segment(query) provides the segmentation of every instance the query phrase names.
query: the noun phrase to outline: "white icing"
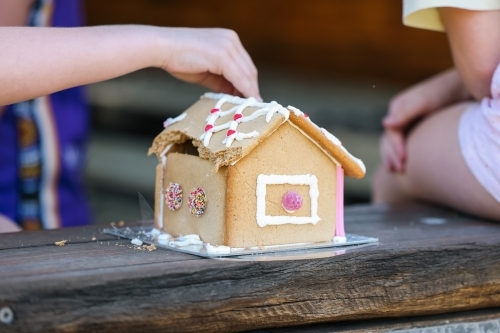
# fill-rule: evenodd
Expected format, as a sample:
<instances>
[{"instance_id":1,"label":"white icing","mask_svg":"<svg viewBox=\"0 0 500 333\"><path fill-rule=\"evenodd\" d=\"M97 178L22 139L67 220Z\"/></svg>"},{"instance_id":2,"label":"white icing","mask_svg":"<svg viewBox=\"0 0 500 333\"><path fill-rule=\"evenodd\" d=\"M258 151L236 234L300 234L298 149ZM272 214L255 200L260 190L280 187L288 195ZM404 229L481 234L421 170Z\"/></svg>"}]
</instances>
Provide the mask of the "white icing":
<instances>
[{"instance_id":1,"label":"white icing","mask_svg":"<svg viewBox=\"0 0 500 333\"><path fill-rule=\"evenodd\" d=\"M209 253L219 253L226 254L231 252L231 248L228 246L218 245L220 246L214 246L208 243L206 243L205 246L206 251Z\"/></svg>"},{"instance_id":2,"label":"white icing","mask_svg":"<svg viewBox=\"0 0 500 333\"><path fill-rule=\"evenodd\" d=\"M160 209L158 219L158 226L163 229L163 222L164 202L164 180L167 157L166 155L162 155L161 157L162 165L162 172L161 187L161 191L159 199L160 201ZM165 150L170 149L171 145L169 145Z\"/></svg>"},{"instance_id":3,"label":"white icing","mask_svg":"<svg viewBox=\"0 0 500 333\"><path fill-rule=\"evenodd\" d=\"M338 146L342 146L341 141L336 137L325 129L324 128L320 128L320 130L322 133L329 141Z\"/></svg>"},{"instance_id":4,"label":"white icing","mask_svg":"<svg viewBox=\"0 0 500 333\"><path fill-rule=\"evenodd\" d=\"M304 113L300 110L299 109L294 107L290 105L287 108L291 111L297 116L304 116Z\"/></svg>"},{"instance_id":5,"label":"white icing","mask_svg":"<svg viewBox=\"0 0 500 333\"><path fill-rule=\"evenodd\" d=\"M131 240L131 243L134 245L140 246L144 243L142 241L137 238L135 238Z\"/></svg>"},{"instance_id":6,"label":"white icing","mask_svg":"<svg viewBox=\"0 0 500 333\"><path fill-rule=\"evenodd\" d=\"M343 236L334 236L333 241L334 244L342 244L347 242L347 238Z\"/></svg>"},{"instance_id":7,"label":"white icing","mask_svg":"<svg viewBox=\"0 0 500 333\"><path fill-rule=\"evenodd\" d=\"M246 99L234 96L223 94L206 93L203 97L213 99L219 99L214 108L219 110L211 114L206 118L207 128L200 138L203 142L204 146L208 146L211 138L214 133L227 129L233 132L224 139L222 143L227 147L230 147L234 140L241 140L256 137L260 134L256 130L251 133L241 133L237 131L238 124L251 121L261 116L266 115L266 122L270 122L274 114L278 113L284 116L286 121L289 116L289 110L274 101L270 103L264 103L258 102L255 98L251 97ZM215 121L220 117L228 115L234 113L235 117L230 121L224 124L215 126ZM253 107L260 108L248 116L243 116L244 108ZM236 106L226 111L219 111L224 103L236 104Z\"/></svg>"},{"instance_id":8,"label":"white icing","mask_svg":"<svg viewBox=\"0 0 500 333\"><path fill-rule=\"evenodd\" d=\"M204 243L203 242L197 234L191 234L189 235L181 236L169 242L169 246L175 246L180 247L190 245L201 245Z\"/></svg>"},{"instance_id":9,"label":"white icing","mask_svg":"<svg viewBox=\"0 0 500 333\"><path fill-rule=\"evenodd\" d=\"M170 241L172 238L172 236L166 233L163 233L158 236L158 241L161 245L162 244L168 245Z\"/></svg>"},{"instance_id":10,"label":"white icing","mask_svg":"<svg viewBox=\"0 0 500 333\"><path fill-rule=\"evenodd\" d=\"M260 174L257 178L256 194L257 198L256 218L259 226L263 227L267 225L298 224L303 224L310 223L314 225L321 219L317 214L318 210L318 201L319 191L316 176L308 174L304 175L266 175ZM270 216L265 214L266 210L266 187L271 184L281 184L304 185L309 185L309 193L311 205L311 216Z\"/></svg>"},{"instance_id":11,"label":"white icing","mask_svg":"<svg viewBox=\"0 0 500 333\"><path fill-rule=\"evenodd\" d=\"M161 230L154 228L149 232L144 233L147 235L156 236L157 236L161 234Z\"/></svg>"},{"instance_id":12,"label":"white icing","mask_svg":"<svg viewBox=\"0 0 500 333\"><path fill-rule=\"evenodd\" d=\"M185 112L174 118L169 118L163 123L164 127L165 128L173 124L181 121L186 118L187 114Z\"/></svg>"},{"instance_id":13,"label":"white icing","mask_svg":"<svg viewBox=\"0 0 500 333\"><path fill-rule=\"evenodd\" d=\"M366 172L366 168L363 162L359 159L355 157L347 151L348 150L344 148L346 147L341 146L340 147L358 166L362 169L365 174Z\"/></svg>"},{"instance_id":14,"label":"white icing","mask_svg":"<svg viewBox=\"0 0 500 333\"><path fill-rule=\"evenodd\" d=\"M241 140L249 138L256 137L260 135L257 131L254 131L250 133L243 133L237 132L237 133L234 137L237 141L241 141ZM226 143L227 138L223 140L223 143Z\"/></svg>"},{"instance_id":15,"label":"white icing","mask_svg":"<svg viewBox=\"0 0 500 333\"><path fill-rule=\"evenodd\" d=\"M231 247L223 245L213 245L203 242L197 234L192 234L175 238L168 234L162 232L157 238L159 244L166 245L179 248L179 247L190 246L194 245L199 246L199 251L205 249L207 253L215 255L220 254L226 254L247 251L270 250L289 247L298 247L313 244L313 242L308 242L292 243L273 245L246 247ZM334 244L346 243L346 238L335 236L333 240Z\"/></svg>"},{"instance_id":16,"label":"white icing","mask_svg":"<svg viewBox=\"0 0 500 333\"><path fill-rule=\"evenodd\" d=\"M355 157L346 150L342 145L341 141L327 130L323 128L321 128L313 122L311 120L308 116L307 119L317 128L321 131L321 132L329 141L338 146L362 169L365 174L366 172L366 168L363 162L359 159ZM300 131L303 135L307 137L321 149L327 156L331 155L323 149L311 138L291 122L288 122L293 126ZM292 106L286 107L293 112L297 116L305 116L305 114L300 110ZM338 165L342 165L336 161L334 162Z\"/></svg>"},{"instance_id":17,"label":"white icing","mask_svg":"<svg viewBox=\"0 0 500 333\"><path fill-rule=\"evenodd\" d=\"M167 152L170 150L173 145L173 143L169 144L168 144L165 149L164 149L160 155L160 157L162 157L166 156Z\"/></svg>"}]
</instances>

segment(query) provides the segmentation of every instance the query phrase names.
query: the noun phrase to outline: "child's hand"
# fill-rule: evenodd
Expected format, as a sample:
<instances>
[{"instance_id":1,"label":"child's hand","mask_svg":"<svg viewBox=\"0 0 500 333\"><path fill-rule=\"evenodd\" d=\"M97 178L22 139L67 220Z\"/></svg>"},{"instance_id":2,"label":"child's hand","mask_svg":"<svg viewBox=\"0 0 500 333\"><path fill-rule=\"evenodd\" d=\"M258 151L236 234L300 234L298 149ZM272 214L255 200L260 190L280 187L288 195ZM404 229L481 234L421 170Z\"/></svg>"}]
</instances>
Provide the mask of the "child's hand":
<instances>
[{"instance_id":1,"label":"child's hand","mask_svg":"<svg viewBox=\"0 0 500 333\"><path fill-rule=\"evenodd\" d=\"M404 173L406 159L405 140L404 135L399 131L389 130L385 130L381 138L380 143L380 152L383 166L390 172Z\"/></svg>"},{"instance_id":2,"label":"child's hand","mask_svg":"<svg viewBox=\"0 0 500 333\"><path fill-rule=\"evenodd\" d=\"M408 89L398 94L390 101L388 114L382 121L385 131L381 141L381 154L383 162L388 171L395 172L404 173L407 152L406 151L405 138L407 133L418 120L448 105L467 99L470 95L465 88L456 70L452 69L439 74Z\"/></svg>"},{"instance_id":3,"label":"child's hand","mask_svg":"<svg viewBox=\"0 0 500 333\"><path fill-rule=\"evenodd\" d=\"M235 31L223 29L165 28L165 34L167 38L161 53L160 66L174 76L187 82L199 84L214 91L249 97L255 97L261 100L257 80L257 70L248 54L242 45Z\"/></svg>"}]
</instances>

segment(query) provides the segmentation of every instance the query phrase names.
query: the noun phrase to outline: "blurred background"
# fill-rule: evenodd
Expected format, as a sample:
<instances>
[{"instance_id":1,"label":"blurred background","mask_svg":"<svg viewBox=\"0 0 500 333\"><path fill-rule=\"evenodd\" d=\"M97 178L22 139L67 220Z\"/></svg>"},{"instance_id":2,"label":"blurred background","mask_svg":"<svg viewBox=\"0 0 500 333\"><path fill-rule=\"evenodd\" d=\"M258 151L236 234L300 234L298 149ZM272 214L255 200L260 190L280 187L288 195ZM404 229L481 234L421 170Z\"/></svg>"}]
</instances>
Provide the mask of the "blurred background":
<instances>
[{"instance_id":1,"label":"blurred background","mask_svg":"<svg viewBox=\"0 0 500 333\"><path fill-rule=\"evenodd\" d=\"M380 121L387 111L388 101L395 93L452 65L445 34L406 27L402 25L402 0L310 0L306 2L301 0L178 0L84 0L88 25L119 24L145 24L163 26L196 27L223 27L235 30L258 68L261 93L265 101L275 100L284 105L292 105L308 113L314 121L337 136L351 153L363 160L367 167L367 176L362 180L346 179L346 204L370 201L370 183L379 160L378 140L382 130ZM89 153L87 173L91 200L97 222L105 222L140 219L140 215L137 192L141 192L152 207L153 199L156 157L147 157L146 153L154 137L163 129L162 124L166 118L179 114L196 101L205 89L180 82L160 70L146 69L113 80L91 85L89 91L93 120L93 130Z\"/></svg>"}]
</instances>

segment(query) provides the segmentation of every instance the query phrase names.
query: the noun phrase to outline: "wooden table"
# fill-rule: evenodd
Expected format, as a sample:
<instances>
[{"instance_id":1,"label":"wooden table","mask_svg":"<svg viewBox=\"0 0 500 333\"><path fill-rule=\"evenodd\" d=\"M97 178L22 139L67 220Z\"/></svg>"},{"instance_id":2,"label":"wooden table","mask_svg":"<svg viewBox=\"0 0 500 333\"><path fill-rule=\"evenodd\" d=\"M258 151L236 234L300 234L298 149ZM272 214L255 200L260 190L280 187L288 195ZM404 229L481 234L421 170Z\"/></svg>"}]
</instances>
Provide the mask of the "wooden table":
<instances>
[{"instance_id":1,"label":"wooden table","mask_svg":"<svg viewBox=\"0 0 500 333\"><path fill-rule=\"evenodd\" d=\"M500 318L500 311L494 309L416 318L410 316L441 314L500 306L500 225L421 205L398 206L355 206L346 209L346 228L349 232L380 238L380 245L349 250L345 254L318 258L265 261L233 259L206 259L167 250L137 251L129 241L102 234L98 227L72 228L58 230L0 235L0 310L13 312L14 318L10 324L0 323L0 332L123 332L208 331L227 332L259 329L263 332L327 332L334 331L355 332L369 329L373 331L434 325L442 323ZM65 246L55 246L55 241L68 240ZM282 328L306 324L310 326L295 328Z\"/></svg>"}]
</instances>

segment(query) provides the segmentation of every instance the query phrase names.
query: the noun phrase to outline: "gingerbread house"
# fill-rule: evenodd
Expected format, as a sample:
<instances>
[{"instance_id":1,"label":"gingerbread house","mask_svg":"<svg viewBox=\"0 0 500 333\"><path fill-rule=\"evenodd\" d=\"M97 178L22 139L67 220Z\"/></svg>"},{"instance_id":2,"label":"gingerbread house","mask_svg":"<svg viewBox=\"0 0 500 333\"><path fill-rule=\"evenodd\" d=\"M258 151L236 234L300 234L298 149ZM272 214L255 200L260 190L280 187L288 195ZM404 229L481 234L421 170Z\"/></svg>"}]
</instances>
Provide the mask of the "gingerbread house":
<instances>
[{"instance_id":1,"label":"gingerbread house","mask_svg":"<svg viewBox=\"0 0 500 333\"><path fill-rule=\"evenodd\" d=\"M206 243L237 248L310 242L345 242L343 214L343 187L344 175L362 179L365 173L364 163L349 153L335 136L312 122L306 114L291 106L285 107L275 102L263 103L251 98L246 99L224 94L206 93L200 100L176 118L169 118L164 124L165 129L156 137L148 154L155 153L160 159L156 171L155 216L156 227L175 237L196 234Z\"/></svg>"}]
</instances>

